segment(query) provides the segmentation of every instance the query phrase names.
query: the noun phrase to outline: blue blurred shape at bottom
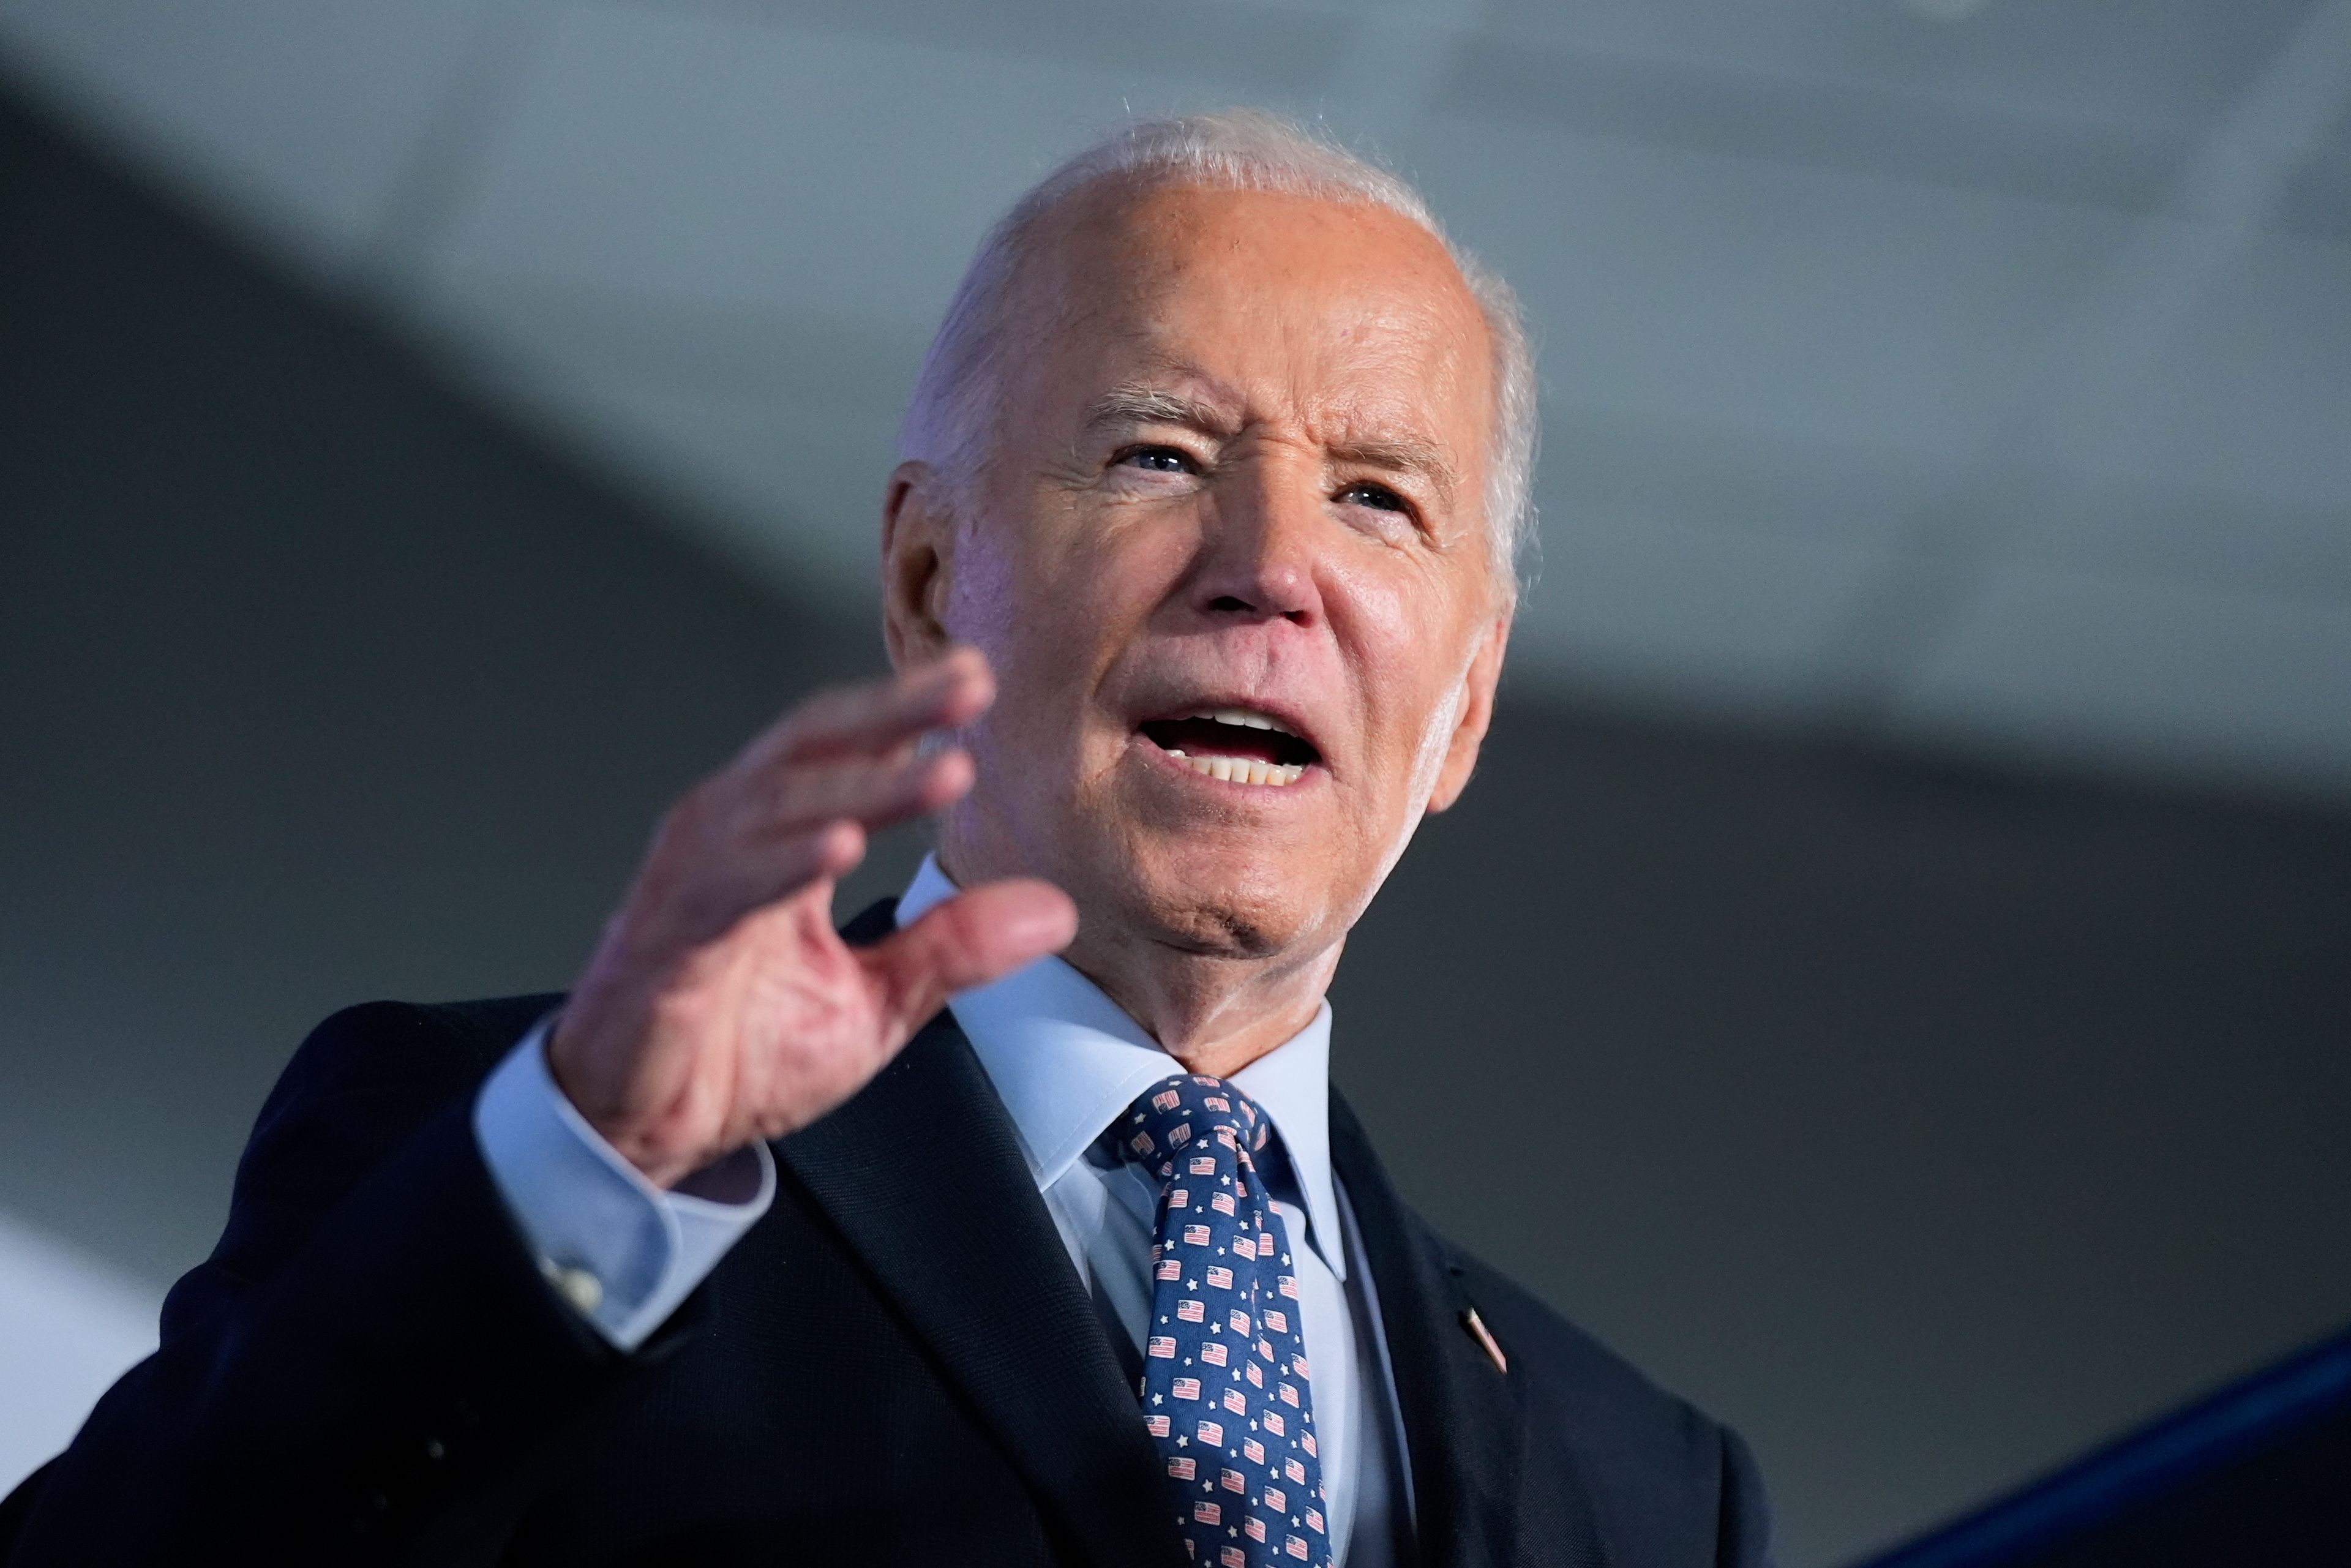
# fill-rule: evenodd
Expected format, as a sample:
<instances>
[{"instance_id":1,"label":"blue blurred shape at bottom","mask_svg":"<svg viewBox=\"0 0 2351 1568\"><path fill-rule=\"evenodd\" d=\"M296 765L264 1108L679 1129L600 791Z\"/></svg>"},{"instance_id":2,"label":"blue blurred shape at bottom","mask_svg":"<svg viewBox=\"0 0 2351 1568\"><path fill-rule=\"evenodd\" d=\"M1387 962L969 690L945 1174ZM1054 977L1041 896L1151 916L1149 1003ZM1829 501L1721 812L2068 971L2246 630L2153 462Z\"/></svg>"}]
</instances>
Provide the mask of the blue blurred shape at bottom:
<instances>
[{"instance_id":1,"label":"blue blurred shape at bottom","mask_svg":"<svg viewBox=\"0 0 2351 1568\"><path fill-rule=\"evenodd\" d=\"M2233 1568L2351 1568L2351 1330L2135 1431L2021 1490L1855 1568L2185 1568L2226 1563Z\"/></svg>"}]
</instances>

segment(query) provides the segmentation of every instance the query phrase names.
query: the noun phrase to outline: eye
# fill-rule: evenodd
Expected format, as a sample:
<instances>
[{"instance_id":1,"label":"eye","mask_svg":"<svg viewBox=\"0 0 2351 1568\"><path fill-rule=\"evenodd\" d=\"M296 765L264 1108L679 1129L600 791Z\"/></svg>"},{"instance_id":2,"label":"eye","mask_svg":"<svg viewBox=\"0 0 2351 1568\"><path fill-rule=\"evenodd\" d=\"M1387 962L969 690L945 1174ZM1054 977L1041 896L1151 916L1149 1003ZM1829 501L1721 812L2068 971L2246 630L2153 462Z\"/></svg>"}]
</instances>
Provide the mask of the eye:
<instances>
[{"instance_id":1,"label":"eye","mask_svg":"<svg viewBox=\"0 0 2351 1568\"><path fill-rule=\"evenodd\" d=\"M1129 449L1120 454L1113 461L1115 465L1124 465L1158 473L1179 474L1196 472L1196 466L1189 455L1176 448L1161 445L1146 445Z\"/></svg>"},{"instance_id":2,"label":"eye","mask_svg":"<svg viewBox=\"0 0 2351 1568\"><path fill-rule=\"evenodd\" d=\"M1389 487L1374 482L1358 481L1345 487L1336 498L1343 503L1359 505L1380 510L1401 512L1410 509L1404 497Z\"/></svg>"}]
</instances>

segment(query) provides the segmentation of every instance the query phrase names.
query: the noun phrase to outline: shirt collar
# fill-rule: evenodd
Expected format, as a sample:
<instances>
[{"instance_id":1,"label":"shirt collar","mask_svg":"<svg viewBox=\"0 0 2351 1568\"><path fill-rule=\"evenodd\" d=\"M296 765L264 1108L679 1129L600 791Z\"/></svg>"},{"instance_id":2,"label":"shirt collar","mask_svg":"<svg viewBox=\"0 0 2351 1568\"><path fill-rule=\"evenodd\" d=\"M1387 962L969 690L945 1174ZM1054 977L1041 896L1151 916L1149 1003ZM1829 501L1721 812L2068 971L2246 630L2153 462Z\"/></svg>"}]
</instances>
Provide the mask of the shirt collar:
<instances>
[{"instance_id":1,"label":"shirt collar","mask_svg":"<svg viewBox=\"0 0 2351 1568\"><path fill-rule=\"evenodd\" d=\"M1093 983L1058 956L1047 956L991 985L959 993L948 1004L1012 1118L1040 1192L1057 1183L1101 1134L1145 1089L1184 1068ZM1270 1117L1300 1182L1314 1248L1343 1281L1347 1272L1328 1153L1328 1063L1332 1011L1326 1000L1303 1030L1238 1072L1230 1080ZM957 892L932 856L926 856L899 903L895 918L903 928Z\"/></svg>"}]
</instances>

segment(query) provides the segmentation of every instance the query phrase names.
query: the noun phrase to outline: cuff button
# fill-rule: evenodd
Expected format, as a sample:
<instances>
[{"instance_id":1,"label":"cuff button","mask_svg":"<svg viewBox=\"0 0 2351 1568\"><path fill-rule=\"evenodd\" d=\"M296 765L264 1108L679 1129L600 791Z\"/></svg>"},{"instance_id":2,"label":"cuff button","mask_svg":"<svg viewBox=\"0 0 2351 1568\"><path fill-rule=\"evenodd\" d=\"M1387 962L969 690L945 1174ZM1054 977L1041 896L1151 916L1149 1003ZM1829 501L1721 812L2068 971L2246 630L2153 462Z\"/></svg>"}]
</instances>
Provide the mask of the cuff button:
<instances>
[{"instance_id":1,"label":"cuff button","mask_svg":"<svg viewBox=\"0 0 2351 1568\"><path fill-rule=\"evenodd\" d=\"M542 1267L552 1287L582 1316L591 1316L601 1302L602 1284L594 1273L582 1267L560 1265L549 1261Z\"/></svg>"}]
</instances>

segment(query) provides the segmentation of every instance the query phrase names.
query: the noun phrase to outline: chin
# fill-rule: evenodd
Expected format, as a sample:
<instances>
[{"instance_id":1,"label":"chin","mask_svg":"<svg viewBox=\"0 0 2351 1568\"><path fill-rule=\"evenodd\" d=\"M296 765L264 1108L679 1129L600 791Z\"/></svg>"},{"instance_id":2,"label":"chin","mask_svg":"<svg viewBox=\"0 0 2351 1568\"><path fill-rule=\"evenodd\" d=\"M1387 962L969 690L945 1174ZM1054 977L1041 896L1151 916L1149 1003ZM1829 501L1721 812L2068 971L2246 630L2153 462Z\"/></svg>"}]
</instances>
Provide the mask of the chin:
<instances>
[{"instance_id":1,"label":"chin","mask_svg":"<svg viewBox=\"0 0 2351 1568\"><path fill-rule=\"evenodd\" d=\"M1241 958L1270 957L1316 934L1329 903L1314 895L1316 879L1298 875L1295 858L1259 845L1208 845L1196 842L1141 852L1129 861L1129 894L1136 915L1164 941L1190 952Z\"/></svg>"}]
</instances>

